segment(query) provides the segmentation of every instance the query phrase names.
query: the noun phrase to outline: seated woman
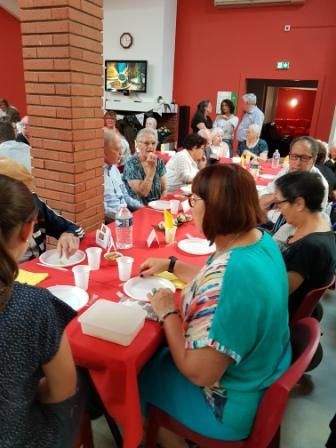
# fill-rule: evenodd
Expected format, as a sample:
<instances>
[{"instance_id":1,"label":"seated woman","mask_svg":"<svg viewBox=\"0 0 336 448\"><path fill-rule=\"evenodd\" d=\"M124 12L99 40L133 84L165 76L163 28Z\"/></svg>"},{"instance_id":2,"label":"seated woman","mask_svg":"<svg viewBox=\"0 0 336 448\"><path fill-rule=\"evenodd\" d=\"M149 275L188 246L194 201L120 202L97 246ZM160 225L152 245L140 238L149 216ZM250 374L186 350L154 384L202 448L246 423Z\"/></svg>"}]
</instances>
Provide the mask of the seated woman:
<instances>
[{"instance_id":1,"label":"seated woman","mask_svg":"<svg viewBox=\"0 0 336 448\"><path fill-rule=\"evenodd\" d=\"M321 215L321 205L324 195L324 187L318 174L304 171L295 171L287 174L276 180L275 202L287 223L273 236L279 245L287 268L289 283L289 312L291 318L298 308L306 294L311 290L327 285L332 280L336 266L336 251L335 236L326 220Z\"/></svg>"},{"instance_id":2,"label":"seated woman","mask_svg":"<svg viewBox=\"0 0 336 448\"><path fill-rule=\"evenodd\" d=\"M67 448L73 446L80 419L80 398L76 393L77 375L70 348L64 328L74 316L75 312L46 289L18 283L14 281L18 273L18 262L26 251L33 232L34 225L38 212L33 196L24 183L0 174L0 357L2 361L0 371L0 419L1 423L0 444L2 448L16 447L35 448Z\"/></svg>"},{"instance_id":3,"label":"seated woman","mask_svg":"<svg viewBox=\"0 0 336 448\"><path fill-rule=\"evenodd\" d=\"M163 161L156 156L155 152L157 145L157 134L154 129L144 128L137 133L136 142L136 148L138 152L131 157L125 164L123 175L123 180L130 195L146 205L151 201L160 199L165 196L167 192L166 179L166 168Z\"/></svg>"},{"instance_id":4,"label":"seated woman","mask_svg":"<svg viewBox=\"0 0 336 448\"><path fill-rule=\"evenodd\" d=\"M223 99L220 105L221 114L217 115L214 124L214 128L218 127L222 129L224 133L224 142L228 144L230 152L230 157L234 156L233 155L233 136L239 120L237 116L234 115L235 109L233 102L229 99Z\"/></svg>"},{"instance_id":5,"label":"seated woman","mask_svg":"<svg viewBox=\"0 0 336 448\"><path fill-rule=\"evenodd\" d=\"M220 160L220 158L225 157L230 157L230 150L228 144L223 141L224 133L222 129L218 127L217 128L213 128L210 132L211 132L211 142L209 154L210 163L216 162Z\"/></svg>"},{"instance_id":6,"label":"seated woman","mask_svg":"<svg viewBox=\"0 0 336 448\"><path fill-rule=\"evenodd\" d=\"M197 133L199 130L204 129L211 129L213 125L213 123L210 115L212 111L212 105L210 101L208 100L203 100L198 104L197 109L192 119L191 123L191 127L194 133Z\"/></svg>"},{"instance_id":7,"label":"seated woman","mask_svg":"<svg viewBox=\"0 0 336 448\"><path fill-rule=\"evenodd\" d=\"M241 156L245 150L247 150L254 154L263 158L267 159L268 150L268 146L266 141L260 138L261 130L260 126L256 124L250 124L246 132L246 141L242 142L238 151L238 155Z\"/></svg>"},{"instance_id":8,"label":"seated woman","mask_svg":"<svg viewBox=\"0 0 336 448\"><path fill-rule=\"evenodd\" d=\"M152 404L164 410L190 429L209 437L225 440L239 440L248 437L260 401L265 391L288 367L291 361L287 308L288 286L285 266L278 247L269 235L255 228L263 219L253 178L247 171L236 165L216 164L205 168L198 173L193 182L190 203L196 228L204 233L205 237L216 244L216 251L201 269L194 264L188 264L173 257L169 259L148 259L139 267L144 277L168 270L189 284L184 291L181 308L178 312L173 293L167 289L161 289L148 297L163 326L168 346L160 351L144 368L140 377L140 392L145 412L147 404ZM173 433L161 432L160 446L171 448L185 446Z\"/></svg>"},{"instance_id":9,"label":"seated woman","mask_svg":"<svg viewBox=\"0 0 336 448\"><path fill-rule=\"evenodd\" d=\"M167 175L168 191L174 191L182 187L183 185L190 184L199 170L200 169L205 167L206 163L204 152L206 141L204 138L196 134L189 134L186 138L184 144L184 149L171 158L167 164Z\"/></svg>"}]
</instances>

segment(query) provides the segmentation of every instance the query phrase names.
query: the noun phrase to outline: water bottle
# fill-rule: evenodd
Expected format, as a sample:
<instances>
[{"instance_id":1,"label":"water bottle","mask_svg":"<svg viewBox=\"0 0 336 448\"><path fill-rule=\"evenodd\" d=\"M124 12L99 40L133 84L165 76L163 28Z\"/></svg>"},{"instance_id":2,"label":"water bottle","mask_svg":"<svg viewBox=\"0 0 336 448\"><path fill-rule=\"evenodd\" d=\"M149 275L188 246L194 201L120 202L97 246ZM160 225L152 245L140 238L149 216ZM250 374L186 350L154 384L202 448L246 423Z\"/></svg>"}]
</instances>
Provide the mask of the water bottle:
<instances>
[{"instance_id":1,"label":"water bottle","mask_svg":"<svg viewBox=\"0 0 336 448\"><path fill-rule=\"evenodd\" d=\"M122 206L116 216L115 222L116 228L116 245L118 249L127 249L133 247L133 221L132 214L126 206Z\"/></svg>"},{"instance_id":2,"label":"water bottle","mask_svg":"<svg viewBox=\"0 0 336 448\"><path fill-rule=\"evenodd\" d=\"M273 154L272 159L272 168L278 168L280 163L280 154L278 150L276 149Z\"/></svg>"}]
</instances>

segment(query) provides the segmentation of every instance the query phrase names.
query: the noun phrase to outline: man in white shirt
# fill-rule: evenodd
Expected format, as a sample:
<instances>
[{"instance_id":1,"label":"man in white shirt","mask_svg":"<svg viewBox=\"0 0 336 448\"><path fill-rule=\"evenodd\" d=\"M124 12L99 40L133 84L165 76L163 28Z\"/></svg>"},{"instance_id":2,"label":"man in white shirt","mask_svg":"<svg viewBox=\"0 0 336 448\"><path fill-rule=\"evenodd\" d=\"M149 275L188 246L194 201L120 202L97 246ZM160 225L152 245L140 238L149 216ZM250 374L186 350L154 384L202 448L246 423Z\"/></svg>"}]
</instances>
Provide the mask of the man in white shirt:
<instances>
[{"instance_id":1,"label":"man in white shirt","mask_svg":"<svg viewBox=\"0 0 336 448\"><path fill-rule=\"evenodd\" d=\"M190 184L198 171L206 166L206 158L204 152L205 146L207 142L205 138L197 134L189 134L186 138L184 144L184 149L170 159L166 166L167 172L168 191L174 191L181 188L183 185Z\"/></svg>"},{"instance_id":2,"label":"man in white shirt","mask_svg":"<svg viewBox=\"0 0 336 448\"><path fill-rule=\"evenodd\" d=\"M6 157L15 160L23 165L31 172L31 157L30 148L27 144L15 141L15 134L14 129L11 123L7 121L0 121L0 157Z\"/></svg>"}]
</instances>

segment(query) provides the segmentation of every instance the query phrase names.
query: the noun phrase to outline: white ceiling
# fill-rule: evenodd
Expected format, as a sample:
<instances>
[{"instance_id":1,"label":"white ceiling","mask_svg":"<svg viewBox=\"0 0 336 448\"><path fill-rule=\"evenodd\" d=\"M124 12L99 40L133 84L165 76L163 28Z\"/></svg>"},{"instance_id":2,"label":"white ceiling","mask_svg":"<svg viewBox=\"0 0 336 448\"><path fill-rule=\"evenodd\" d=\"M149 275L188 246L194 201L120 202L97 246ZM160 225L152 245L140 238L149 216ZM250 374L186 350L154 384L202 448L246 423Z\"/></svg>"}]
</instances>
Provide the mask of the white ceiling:
<instances>
[{"instance_id":1,"label":"white ceiling","mask_svg":"<svg viewBox=\"0 0 336 448\"><path fill-rule=\"evenodd\" d=\"M0 0L0 6L19 19L19 16L20 12L19 7L18 0Z\"/></svg>"}]
</instances>

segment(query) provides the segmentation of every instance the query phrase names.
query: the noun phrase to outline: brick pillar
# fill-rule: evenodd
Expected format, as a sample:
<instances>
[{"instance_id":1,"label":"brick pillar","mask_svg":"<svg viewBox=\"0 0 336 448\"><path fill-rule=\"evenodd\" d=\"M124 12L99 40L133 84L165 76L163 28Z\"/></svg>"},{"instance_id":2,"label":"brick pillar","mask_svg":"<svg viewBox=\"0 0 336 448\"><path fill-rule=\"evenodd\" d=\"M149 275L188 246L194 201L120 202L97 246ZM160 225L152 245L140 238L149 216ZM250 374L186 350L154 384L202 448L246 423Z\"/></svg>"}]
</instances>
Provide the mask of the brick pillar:
<instances>
[{"instance_id":1,"label":"brick pillar","mask_svg":"<svg viewBox=\"0 0 336 448\"><path fill-rule=\"evenodd\" d=\"M103 154L103 104L102 100L103 92L102 22L103 14L103 0L19 0L21 11L21 25L28 114L30 118L33 165L37 192L48 204L65 217L79 223L87 230L95 228L103 221L103 180L102 176Z\"/></svg>"}]
</instances>

